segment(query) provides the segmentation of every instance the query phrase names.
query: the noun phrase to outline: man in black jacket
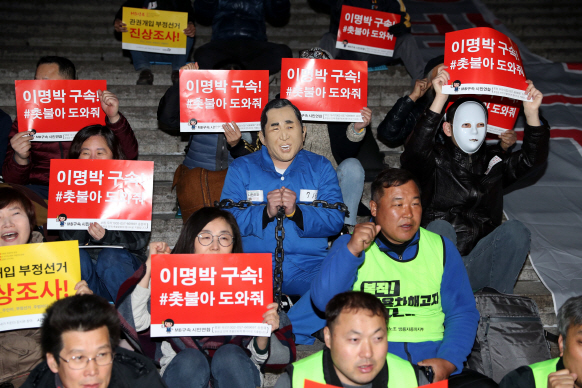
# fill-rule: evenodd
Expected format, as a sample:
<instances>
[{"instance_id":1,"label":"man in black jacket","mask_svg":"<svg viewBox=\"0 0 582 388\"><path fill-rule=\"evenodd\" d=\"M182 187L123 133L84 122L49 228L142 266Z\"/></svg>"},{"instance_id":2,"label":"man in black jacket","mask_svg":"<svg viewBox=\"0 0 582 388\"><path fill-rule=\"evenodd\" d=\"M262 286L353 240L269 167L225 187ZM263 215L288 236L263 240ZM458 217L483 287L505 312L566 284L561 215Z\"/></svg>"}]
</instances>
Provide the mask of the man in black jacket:
<instances>
[{"instance_id":1,"label":"man in black jacket","mask_svg":"<svg viewBox=\"0 0 582 388\"><path fill-rule=\"evenodd\" d=\"M410 17L407 12L403 0L329 0L332 4L331 8L330 25L329 32L324 35L320 42L320 47L331 53L334 59L367 61L369 68L392 63L400 58L413 80L420 79L423 77L424 62L414 38L410 33L411 29ZM342 6L344 5L397 14L401 15L401 22L388 28L388 32L396 38L396 45L394 51L393 57L382 56L352 51L337 49L336 44L338 30L340 22Z\"/></svg>"},{"instance_id":2,"label":"man in black jacket","mask_svg":"<svg viewBox=\"0 0 582 388\"><path fill-rule=\"evenodd\" d=\"M402 167L416 174L421 183L423 212L422 226L452 240L462 254L473 290L489 286L506 293L511 293L528 251L530 243L530 232L521 222L514 220L501 224L503 207L503 189L546 161L549 149L549 126L540 119L539 109L543 96L530 81L525 93L530 99L523 103L526 122L523 144L520 150L509 155L504 154L499 146L483 146L487 124L487 110L481 101L469 98L461 98L448 109L442 127L445 136L445 144L437 144L434 138L444 115L440 114L449 96L442 94L442 86L449 83L449 75L443 64L432 82L435 93L435 99L419 120L407 142L401 158Z\"/></svg>"},{"instance_id":3,"label":"man in black jacket","mask_svg":"<svg viewBox=\"0 0 582 388\"><path fill-rule=\"evenodd\" d=\"M203 24L212 24L212 37L210 42L198 48L195 53L195 59L201 69L220 69L230 67L245 70L268 70L271 75L281 71L281 58L293 58L292 51L287 45L267 42L266 27L265 20L274 25L285 25L290 17L290 0L195 0L194 7L198 20Z\"/></svg>"},{"instance_id":4,"label":"man in black jacket","mask_svg":"<svg viewBox=\"0 0 582 388\"><path fill-rule=\"evenodd\" d=\"M46 310L41 330L41 347L47 359L33 370L22 387L27 388L72 388L76 387L111 388L166 388L154 364L146 357L131 351L118 347L120 336L120 322L115 308L104 299L95 295L75 295L57 301Z\"/></svg>"}]
</instances>

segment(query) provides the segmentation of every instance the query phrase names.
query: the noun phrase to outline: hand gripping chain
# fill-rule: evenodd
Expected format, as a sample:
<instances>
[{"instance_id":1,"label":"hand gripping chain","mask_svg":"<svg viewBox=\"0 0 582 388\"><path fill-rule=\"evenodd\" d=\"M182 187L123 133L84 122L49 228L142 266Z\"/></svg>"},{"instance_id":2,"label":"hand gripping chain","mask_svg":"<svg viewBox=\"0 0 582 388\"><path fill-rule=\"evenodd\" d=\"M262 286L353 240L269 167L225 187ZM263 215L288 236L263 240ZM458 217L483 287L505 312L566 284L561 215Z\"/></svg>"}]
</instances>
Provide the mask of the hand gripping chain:
<instances>
[{"instance_id":1,"label":"hand gripping chain","mask_svg":"<svg viewBox=\"0 0 582 388\"><path fill-rule=\"evenodd\" d=\"M280 207L275 217L277 221L275 229L275 238L277 242L275 250L275 265L273 283L273 291L274 301L279 305L279 311L281 307L283 276L283 270L282 266L284 259L284 250L283 243L285 236L285 230L283 224L285 217L285 207ZM238 208L245 209L251 206L266 206L268 203L260 203L256 204L247 200L243 200L236 202L230 199L223 199L220 203L215 201L214 206L223 209ZM346 205L339 202L332 204L322 200L315 200L311 203L301 203L301 205L320 207L330 209L336 209L344 212L346 217L349 217L349 212Z\"/></svg>"}]
</instances>

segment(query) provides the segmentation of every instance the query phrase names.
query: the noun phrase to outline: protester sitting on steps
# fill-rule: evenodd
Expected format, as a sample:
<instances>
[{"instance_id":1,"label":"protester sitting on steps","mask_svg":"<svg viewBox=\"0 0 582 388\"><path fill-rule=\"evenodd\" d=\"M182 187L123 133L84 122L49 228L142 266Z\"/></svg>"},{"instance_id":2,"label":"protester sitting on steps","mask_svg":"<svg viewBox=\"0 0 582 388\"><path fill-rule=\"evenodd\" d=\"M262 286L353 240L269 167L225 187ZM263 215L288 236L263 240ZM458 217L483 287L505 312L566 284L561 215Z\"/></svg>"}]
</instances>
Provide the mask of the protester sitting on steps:
<instances>
[{"instance_id":1,"label":"protester sitting on steps","mask_svg":"<svg viewBox=\"0 0 582 388\"><path fill-rule=\"evenodd\" d=\"M2 169L5 182L25 185L45 199L48 199L48 191L50 160L66 158L72 142L45 142L31 141L34 135L32 131L19 132L18 120L14 120L9 137L10 141ZM116 96L109 91L99 91L98 94L102 110L106 115L106 126L115 133L119 140L126 158L130 160L137 158L138 152L138 144L132 129L125 117L119 111L119 102ZM66 58L53 56L43 57L38 61L34 80L76 80L76 72L74 64Z\"/></svg>"},{"instance_id":2,"label":"protester sitting on steps","mask_svg":"<svg viewBox=\"0 0 582 388\"><path fill-rule=\"evenodd\" d=\"M582 388L582 296L576 296L568 299L560 308L557 316L559 337L558 341L560 357L517 368L506 375L500 382L500 388Z\"/></svg>"},{"instance_id":3,"label":"protester sitting on steps","mask_svg":"<svg viewBox=\"0 0 582 388\"><path fill-rule=\"evenodd\" d=\"M137 85L152 85L155 77L151 71L151 63L171 63L172 68L171 77L172 84L177 84L179 79L179 69L186 64L193 46L196 29L194 23L194 13L190 0L159 0L153 1L145 0L126 0L115 15L114 27L117 32L126 33L129 31L126 23L122 22L123 14L123 7L138 8L144 8L163 11L167 11L184 12L188 13L188 23L183 32L186 37L186 53L181 55L171 54L156 53L134 50L129 50L131 55L135 70L140 73L137 81Z\"/></svg>"},{"instance_id":4,"label":"protester sitting on steps","mask_svg":"<svg viewBox=\"0 0 582 388\"><path fill-rule=\"evenodd\" d=\"M520 150L507 155L496 145L483 145L487 128L487 109L481 101L474 98L461 98L447 109L444 121L442 113L449 96L442 93L442 88L451 79L443 64L432 82L436 98L418 121L414 130L408 139L401 157L402 167L414 173L420 181L424 210L422 221L424 227L453 241L462 255L473 290L491 287L502 293L511 293L530 247L530 232L520 221L512 220L502 223L503 201L503 189L518 180L534 168L546 162L548 156L550 135L549 126L540 118L539 109L543 96L528 79L525 94L531 99L523 102L526 121L523 144ZM446 138L444 144L436 143L435 136L441 125Z\"/></svg>"},{"instance_id":5,"label":"protester sitting on steps","mask_svg":"<svg viewBox=\"0 0 582 388\"><path fill-rule=\"evenodd\" d=\"M20 190L10 187L0 187L0 247L4 247L32 243L43 243L41 234L35 231L36 217L33 204ZM39 329L25 329L23 330L13 330L0 332L0 355L2 359L0 363L0 383L12 381L17 387L26 376L42 359L39 343L40 333ZM92 294L86 282L91 280L92 275L90 262L81 260L81 276L83 280L76 284L74 288L77 294Z\"/></svg>"},{"instance_id":6,"label":"protester sitting on steps","mask_svg":"<svg viewBox=\"0 0 582 388\"><path fill-rule=\"evenodd\" d=\"M123 317L123 328L127 336L137 349L142 351L160 364L163 378L168 387L185 388L189 387L206 388L211 378L214 386L233 388L253 388L263 386L263 366L268 359L272 367L275 362L281 367L293 361L295 354L290 322L284 312L277 313L277 303L267 304L263 322L272 325L271 337L230 336L166 338L163 342L150 340L149 335L141 336L137 333L149 328L152 323L149 311L151 267L151 254L170 254L170 249L165 242L155 242L150 244L150 254L146 263L122 287L124 292L117 301L118 310ZM172 254L215 254L242 253L242 242L238 226L232 214L222 210L207 207L199 210L191 215L183 227Z\"/></svg>"},{"instance_id":7,"label":"protester sitting on steps","mask_svg":"<svg viewBox=\"0 0 582 388\"><path fill-rule=\"evenodd\" d=\"M116 300L118 290L122 283L133 274L146 259L146 250L150 236L150 232L108 230L103 227L99 223L95 222L90 224L87 230L59 230L59 236L61 240L78 240L80 246L88 245L96 246L100 248L79 248L79 254L83 259L94 266L95 277L89 286L94 292L112 302ZM112 130L104 126L98 125L92 125L84 128L78 132L72 142L69 152L69 159L85 159L124 160L125 156L119 141ZM123 247L123 249L113 248L107 248L107 246L114 246Z\"/></svg>"}]
</instances>

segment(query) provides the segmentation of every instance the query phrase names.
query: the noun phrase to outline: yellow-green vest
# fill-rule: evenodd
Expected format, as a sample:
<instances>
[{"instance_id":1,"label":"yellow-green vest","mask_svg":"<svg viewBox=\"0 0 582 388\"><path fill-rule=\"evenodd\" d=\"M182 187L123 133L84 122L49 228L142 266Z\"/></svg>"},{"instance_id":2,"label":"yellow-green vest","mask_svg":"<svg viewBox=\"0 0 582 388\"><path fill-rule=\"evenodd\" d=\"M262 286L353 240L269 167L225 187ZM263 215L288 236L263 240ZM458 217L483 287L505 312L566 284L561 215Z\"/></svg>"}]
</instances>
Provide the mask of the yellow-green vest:
<instances>
[{"instance_id":1,"label":"yellow-green vest","mask_svg":"<svg viewBox=\"0 0 582 388\"><path fill-rule=\"evenodd\" d=\"M314 381L322 384L326 384L323 367L323 350L293 363L292 388L303 388L306 379ZM387 388L414 388L418 386L416 374L411 364L397 356L387 353L386 359L388 367L388 375L389 379Z\"/></svg>"},{"instance_id":2,"label":"yellow-green vest","mask_svg":"<svg viewBox=\"0 0 582 388\"><path fill-rule=\"evenodd\" d=\"M357 280L353 286L353 290L366 292L376 295L388 310L390 317L388 323L388 341L395 342L412 342L439 341L443 339L444 331L444 320L445 316L442 310L440 293L442 278L444 270L444 244L441 236L420 228L417 256L413 260L401 261L393 259L381 251L376 243L372 243L365 252L365 262L358 268Z\"/></svg>"},{"instance_id":3,"label":"yellow-green vest","mask_svg":"<svg viewBox=\"0 0 582 388\"><path fill-rule=\"evenodd\" d=\"M556 367L558 362L561 358L557 358L548 360L540 362L530 365L534 376L536 388L547 388L548 375L551 373L556 372Z\"/></svg>"}]
</instances>

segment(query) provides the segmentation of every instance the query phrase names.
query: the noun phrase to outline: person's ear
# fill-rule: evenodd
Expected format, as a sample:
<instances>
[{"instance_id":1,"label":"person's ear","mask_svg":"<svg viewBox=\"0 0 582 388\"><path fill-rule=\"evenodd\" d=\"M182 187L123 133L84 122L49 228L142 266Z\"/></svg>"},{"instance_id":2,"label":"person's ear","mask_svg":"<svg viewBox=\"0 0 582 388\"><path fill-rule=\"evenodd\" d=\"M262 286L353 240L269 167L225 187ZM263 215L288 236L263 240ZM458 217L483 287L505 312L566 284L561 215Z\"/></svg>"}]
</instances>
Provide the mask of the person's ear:
<instances>
[{"instance_id":1,"label":"person's ear","mask_svg":"<svg viewBox=\"0 0 582 388\"><path fill-rule=\"evenodd\" d=\"M452 135L452 127L450 123L445 121L444 123L443 121L443 132L444 132L446 136L451 137Z\"/></svg>"},{"instance_id":2,"label":"person's ear","mask_svg":"<svg viewBox=\"0 0 582 388\"><path fill-rule=\"evenodd\" d=\"M303 142L305 141L306 135L307 130L306 125L303 125L302 129L303 131Z\"/></svg>"},{"instance_id":3,"label":"person's ear","mask_svg":"<svg viewBox=\"0 0 582 388\"><path fill-rule=\"evenodd\" d=\"M263 131L264 130L260 130L259 133L259 139L262 144L265 145L265 141Z\"/></svg>"},{"instance_id":4,"label":"person's ear","mask_svg":"<svg viewBox=\"0 0 582 388\"><path fill-rule=\"evenodd\" d=\"M47 363L50 369L53 373L58 373L58 365L55 358L51 353L47 353L46 355Z\"/></svg>"},{"instance_id":5,"label":"person's ear","mask_svg":"<svg viewBox=\"0 0 582 388\"><path fill-rule=\"evenodd\" d=\"M329 348L330 348L331 340L331 332L328 326L327 326L325 327L324 328L324 337L325 345Z\"/></svg>"},{"instance_id":6,"label":"person's ear","mask_svg":"<svg viewBox=\"0 0 582 388\"><path fill-rule=\"evenodd\" d=\"M373 217L376 217L377 213L377 204L374 200L370 200L369 206L370 204L370 210Z\"/></svg>"},{"instance_id":7,"label":"person's ear","mask_svg":"<svg viewBox=\"0 0 582 388\"><path fill-rule=\"evenodd\" d=\"M564 340L562 335L560 333L558 340L558 344L560 353L560 357L563 357L564 349Z\"/></svg>"}]
</instances>

